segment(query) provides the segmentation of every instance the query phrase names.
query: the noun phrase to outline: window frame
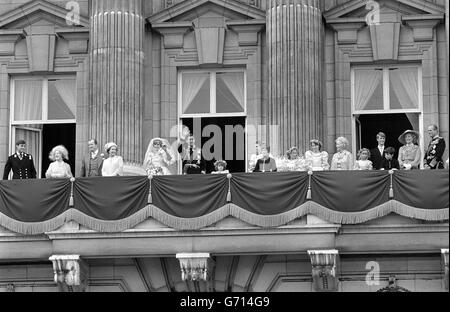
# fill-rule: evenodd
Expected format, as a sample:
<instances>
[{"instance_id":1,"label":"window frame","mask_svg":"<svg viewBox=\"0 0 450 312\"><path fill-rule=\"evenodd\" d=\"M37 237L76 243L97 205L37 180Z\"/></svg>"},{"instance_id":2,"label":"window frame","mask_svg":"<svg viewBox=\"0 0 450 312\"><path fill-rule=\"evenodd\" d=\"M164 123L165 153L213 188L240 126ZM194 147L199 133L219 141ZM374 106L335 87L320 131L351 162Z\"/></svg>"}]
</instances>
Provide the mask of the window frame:
<instances>
[{"instance_id":1,"label":"window frame","mask_svg":"<svg viewBox=\"0 0 450 312\"><path fill-rule=\"evenodd\" d=\"M178 94L178 118L191 118L214 117L247 117L247 74L245 68L216 68L212 69L180 69L178 72L178 84L177 88ZM217 107L216 98L216 75L220 72L242 72L244 76L244 112L219 113L216 112ZM183 100L182 95L183 77L182 79L183 74L210 74L210 113L183 113L182 100Z\"/></svg>"},{"instance_id":2,"label":"window frame","mask_svg":"<svg viewBox=\"0 0 450 312\"><path fill-rule=\"evenodd\" d=\"M24 125L43 124L65 124L76 123L76 113L75 118L71 119L48 119L48 80L65 79L75 80L75 89L77 89L77 82L76 75L40 75L38 76L16 77L12 77L11 81L10 106L10 126ZM38 80L36 79L42 80L42 118L37 120L15 120L14 114L15 114L15 81Z\"/></svg>"},{"instance_id":3,"label":"window frame","mask_svg":"<svg viewBox=\"0 0 450 312\"><path fill-rule=\"evenodd\" d=\"M423 95L422 66L419 64L389 64L387 65L356 65L351 67L351 101L352 115L371 114L384 114L407 113L416 113L423 114ZM417 68L418 80L418 108L404 109L392 109L390 106L390 81L389 70L393 68ZM383 73L382 84L383 82L383 109L375 110L357 110L355 107L355 94L356 90L355 85L355 70L359 69L382 69Z\"/></svg>"},{"instance_id":4,"label":"window frame","mask_svg":"<svg viewBox=\"0 0 450 312\"><path fill-rule=\"evenodd\" d=\"M356 129L356 123L360 115L389 114L405 114L412 113L418 115L419 129L414 129L419 131L419 145L423 150L424 146L424 134L422 129L424 129L423 96L423 81L422 64L410 63L408 64L403 64L357 65L351 66L351 82L351 113L352 149L353 155L356 155L356 133L358 129ZM390 91L389 68L404 68L409 67L413 67L418 69L418 109L390 109ZM376 69L381 67L383 70L383 109L377 110L355 110L355 69ZM423 156L422 154L420 166L423 167Z\"/></svg>"}]
</instances>

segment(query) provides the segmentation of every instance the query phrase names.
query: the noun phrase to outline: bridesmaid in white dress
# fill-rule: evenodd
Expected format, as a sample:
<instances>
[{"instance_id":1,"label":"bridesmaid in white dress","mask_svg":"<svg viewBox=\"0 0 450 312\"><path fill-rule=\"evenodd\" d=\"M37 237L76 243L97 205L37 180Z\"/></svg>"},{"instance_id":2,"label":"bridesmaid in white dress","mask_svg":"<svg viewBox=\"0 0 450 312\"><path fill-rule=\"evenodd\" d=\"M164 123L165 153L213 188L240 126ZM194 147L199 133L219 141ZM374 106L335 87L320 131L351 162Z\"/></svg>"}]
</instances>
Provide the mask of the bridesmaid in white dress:
<instances>
[{"instance_id":1,"label":"bridesmaid in white dress","mask_svg":"<svg viewBox=\"0 0 450 312\"><path fill-rule=\"evenodd\" d=\"M146 152L143 165L145 170L146 170L147 174L158 175L170 175L171 173L168 167L175 163L175 157L167 140L159 138L153 138L150 142Z\"/></svg>"},{"instance_id":2,"label":"bridesmaid in white dress","mask_svg":"<svg viewBox=\"0 0 450 312\"><path fill-rule=\"evenodd\" d=\"M311 149L305 152L305 159L308 170L315 171L329 170L328 158L329 156L326 151L321 151L322 145L321 141L314 139L310 141L310 147Z\"/></svg>"},{"instance_id":3,"label":"bridesmaid in white dress","mask_svg":"<svg viewBox=\"0 0 450 312\"><path fill-rule=\"evenodd\" d=\"M70 165L64 162L64 159L68 160L68 152L66 148L62 145L57 145L59 146L54 147L50 153L49 158L53 161L49 166L48 170L46 172L46 178L73 178L71 171Z\"/></svg>"},{"instance_id":4,"label":"bridesmaid in white dress","mask_svg":"<svg viewBox=\"0 0 450 312\"><path fill-rule=\"evenodd\" d=\"M114 142L110 142L105 145L105 149L109 157L103 161L102 170L102 176L122 176L123 174L123 159L122 157L117 155L118 150L118 146Z\"/></svg>"},{"instance_id":5,"label":"bridesmaid in white dress","mask_svg":"<svg viewBox=\"0 0 450 312\"><path fill-rule=\"evenodd\" d=\"M358 156L358 160L355 163L355 170L372 170L373 168L372 160L371 162L369 159L370 155L370 151L366 148L361 148L363 149L360 149L357 155Z\"/></svg>"}]
</instances>

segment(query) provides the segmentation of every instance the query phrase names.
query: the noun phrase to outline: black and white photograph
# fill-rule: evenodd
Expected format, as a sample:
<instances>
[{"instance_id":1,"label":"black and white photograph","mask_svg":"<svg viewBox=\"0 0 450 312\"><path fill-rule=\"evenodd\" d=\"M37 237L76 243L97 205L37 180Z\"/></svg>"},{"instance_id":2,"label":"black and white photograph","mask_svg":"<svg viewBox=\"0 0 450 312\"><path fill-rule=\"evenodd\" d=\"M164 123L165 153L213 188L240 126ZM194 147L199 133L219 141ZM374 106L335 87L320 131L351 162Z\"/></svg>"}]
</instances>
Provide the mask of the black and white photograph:
<instances>
[{"instance_id":1,"label":"black and white photograph","mask_svg":"<svg viewBox=\"0 0 450 312\"><path fill-rule=\"evenodd\" d=\"M371 293L372 300L386 292L423 293L449 293L449 0L0 0L0 233L0 292L161 293L142 298L143 303L164 298L165 306L151 311L291 311L280 304L322 299L318 295L348 302L344 293Z\"/></svg>"}]
</instances>

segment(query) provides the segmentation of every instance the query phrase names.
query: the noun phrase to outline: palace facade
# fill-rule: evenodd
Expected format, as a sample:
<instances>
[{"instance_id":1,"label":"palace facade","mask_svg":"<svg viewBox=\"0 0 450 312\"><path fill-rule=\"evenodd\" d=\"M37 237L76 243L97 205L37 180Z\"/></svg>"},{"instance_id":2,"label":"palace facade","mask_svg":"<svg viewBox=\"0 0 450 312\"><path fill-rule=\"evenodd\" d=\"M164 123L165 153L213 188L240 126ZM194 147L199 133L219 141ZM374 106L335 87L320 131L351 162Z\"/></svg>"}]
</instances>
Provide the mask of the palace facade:
<instances>
[{"instance_id":1,"label":"palace facade","mask_svg":"<svg viewBox=\"0 0 450 312\"><path fill-rule=\"evenodd\" d=\"M0 4L0 166L2 170L18 139L25 139L39 175L42 179L49 164L48 154L53 146L63 144L68 148L72 170L78 177L82 157L88 153L87 140L95 137L101 146L110 141L117 143L131 175L142 164L148 143L154 136L177 141L181 124L189 127L203 145L211 133L202 130L212 125L222 137L224 148L227 126L246 130L242 141L233 141L233 149L245 151L245 158L227 159L233 172L245 172L256 141L270 144L273 155L280 155L294 145L304 154L311 139L321 139L324 150L334 154L336 137L348 138L353 155L362 147L374 148L377 144L375 135L381 131L387 134L387 144L399 149L398 135L409 128L420 132L419 145L423 151L428 144L427 126L436 123L445 141L449 143L449 101L448 97L449 21L448 1L442 0L125 0L3 0ZM324 216L306 213L276 226L263 226L231 213L206 226L188 230L151 217L120 231L100 231L72 219L50 231L19 230L3 215L4 224L0 223L0 291L56 291L61 290L114 291L377 291L391 285L388 289L418 291L448 291L448 259L449 233L448 206L424 208L447 208L440 217L419 217L406 213L384 213L363 222L332 222Z\"/></svg>"}]
</instances>

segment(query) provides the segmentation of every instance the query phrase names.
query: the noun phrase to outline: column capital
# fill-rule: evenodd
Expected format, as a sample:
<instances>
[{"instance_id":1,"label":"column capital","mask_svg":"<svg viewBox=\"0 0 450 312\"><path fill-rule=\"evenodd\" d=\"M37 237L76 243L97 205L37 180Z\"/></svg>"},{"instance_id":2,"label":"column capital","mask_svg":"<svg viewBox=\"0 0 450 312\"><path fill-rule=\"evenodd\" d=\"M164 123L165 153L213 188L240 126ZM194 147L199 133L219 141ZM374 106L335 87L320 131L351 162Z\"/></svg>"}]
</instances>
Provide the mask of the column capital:
<instances>
[{"instance_id":1,"label":"column capital","mask_svg":"<svg viewBox=\"0 0 450 312\"><path fill-rule=\"evenodd\" d=\"M337 283L338 281L336 271L337 271L339 258L338 250L308 250L308 255L310 256L312 268L312 274L314 287L316 291L337 291Z\"/></svg>"},{"instance_id":2,"label":"column capital","mask_svg":"<svg viewBox=\"0 0 450 312\"><path fill-rule=\"evenodd\" d=\"M79 292L83 292L87 285L88 267L86 263L81 259L79 255L53 255L48 259L53 262L54 278L55 282L60 286L61 291L71 292L75 291Z\"/></svg>"}]
</instances>

